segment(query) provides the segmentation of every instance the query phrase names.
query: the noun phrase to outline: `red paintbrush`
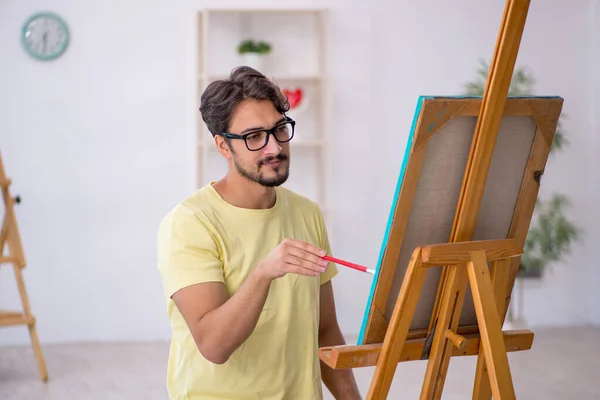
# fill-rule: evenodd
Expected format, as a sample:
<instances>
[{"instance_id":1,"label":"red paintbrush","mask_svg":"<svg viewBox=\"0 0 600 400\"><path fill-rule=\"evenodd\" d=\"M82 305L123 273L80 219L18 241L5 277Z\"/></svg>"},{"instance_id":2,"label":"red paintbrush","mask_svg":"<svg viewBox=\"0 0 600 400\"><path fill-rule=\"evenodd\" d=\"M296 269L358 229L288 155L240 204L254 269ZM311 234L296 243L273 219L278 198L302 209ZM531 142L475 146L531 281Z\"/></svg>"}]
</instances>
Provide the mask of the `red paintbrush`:
<instances>
[{"instance_id":1,"label":"red paintbrush","mask_svg":"<svg viewBox=\"0 0 600 400\"><path fill-rule=\"evenodd\" d=\"M322 257L322 258L329 261L355 269L364 272L374 275L375 271L364 266L363 266L339 259L326 255Z\"/></svg>"}]
</instances>

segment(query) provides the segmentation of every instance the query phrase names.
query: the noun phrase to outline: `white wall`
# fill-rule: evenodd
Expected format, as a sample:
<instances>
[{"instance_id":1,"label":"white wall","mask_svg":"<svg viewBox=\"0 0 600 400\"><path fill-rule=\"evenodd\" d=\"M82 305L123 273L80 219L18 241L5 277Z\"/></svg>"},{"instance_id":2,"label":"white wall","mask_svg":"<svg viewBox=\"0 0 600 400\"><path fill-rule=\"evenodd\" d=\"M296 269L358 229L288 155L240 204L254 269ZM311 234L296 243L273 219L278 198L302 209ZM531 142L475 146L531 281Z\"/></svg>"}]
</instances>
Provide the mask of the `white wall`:
<instances>
[{"instance_id":1,"label":"white wall","mask_svg":"<svg viewBox=\"0 0 600 400\"><path fill-rule=\"evenodd\" d=\"M594 129L590 104L592 96L592 81L597 72L590 69L592 62L592 28L597 30L600 25L600 18L591 18L589 13L591 2L581 2L579 7L571 8L566 4L549 7L536 7L533 16L545 21L558 20L552 26L545 24L529 31L530 35L546 40L537 44L530 42L527 54L534 56L534 46L546 43L546 51L541 51L526 62L534 67L539 80L538 91L545 93L557 93L566 97L563 112L564 129L570 144L566 150L551 156L543 180L541 196L549 196L551 192L560 192L568 195L573 205L569 215L584 231L584 243L574 245L573 254L563 262L556 265L542 282L528 282L525 286L525 318L530 325L575 324L593 323L592 312L597 303L593 300L598 286L590 284L589 276L598 274L598 266L594 254L594 248L599 239L597 206L600 198L597 182L598 156L598 143Z\"/></svg>"},{"instance_id":2,"label":"white wall","mask_svg":"<svg viewBox=\"0 0 600 400\"><path fill-rule=\"evenodd\" d=\"M592 223L595 229L595 238L600 238L600 212L597 207L600 196L600 95L600 0L590 0L590 9L589 13L590 27L590 39L592 51L592 62L589 69L592 78L591 91L590 117L592 125L591 133L594 139L594 153L592 158L593 183L596 201L590 212ZM600 265L593 257L591 248L589 254L590 279L588 281L588 287L590 296L591 310L591 320L595 325L600 325L600 289Z\"/></svg>"},{"instance_id":3,"label":"white wall","mask_svg":"<svg viewBox=\"0 0 600 400\"><path fill-rule=\"evenodd\" d=\"M88 1L3 1L0 16L0 52L3 56L0 78L0 147L8 173L14 182L13 191L24 198L17 211L29 265L24 274L42 342L167 339L170 335L155 258L155 238L158 221L169 208L194 189L194 120L196 116L194 26L196 9L216 5L216 1ZM255 1L260 6L333 6L335 137L339 138L333 154L335 185L333 192L334 220L330 233L336 255L372 266L376 262L417 96L423 94L459 94L465 81L474 78L479 57L491 58L503 7L502 2L491 3L474 0L426 2L353 1ZM565 96L566 127L572 146L551 162L544 177L543 194L556 190L569 193L575 206L571 216L589 232L585 246L544 280L544 287L528 289L526 317L534 324L589 323L593 307L600 322L599 296L586 283L591 275L600 283L600 274L594 269L591 245L600 238L589 215L599 198L588 183L597 152L590 117L590 81L587 2L555 2L551 6L537 1L532 4L518 62L535 70L538 93ZM21 50L18 34L23 21L38 9L51 9L65 16L74 38L66 55L55 62L43 64L34 61ZM351 334L359 330L370 285L370 278L345 269L335 283L339 316L344 331ZM0 273L0 308L20 306L9 268L1 268ZM25 329L19 327L0 330L0 344L29 343ZM577 170L567 174L566 165Z\"/></svg>"}]
</instances>

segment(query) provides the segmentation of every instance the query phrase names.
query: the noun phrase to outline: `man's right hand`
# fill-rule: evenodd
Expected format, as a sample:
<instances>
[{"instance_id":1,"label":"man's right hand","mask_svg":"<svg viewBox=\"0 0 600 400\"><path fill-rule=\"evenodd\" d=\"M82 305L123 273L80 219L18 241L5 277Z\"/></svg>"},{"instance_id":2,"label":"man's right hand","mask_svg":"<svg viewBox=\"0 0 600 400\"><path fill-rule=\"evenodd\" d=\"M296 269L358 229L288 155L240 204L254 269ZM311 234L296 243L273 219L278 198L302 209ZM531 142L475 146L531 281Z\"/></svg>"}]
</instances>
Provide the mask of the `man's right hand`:
<instances>
[{"instance_id":1,"label":"man's right hand","mask_svg":"<svg viewBox=\"0 0 600 400\"><path fill-rule=\"evenodd\" d=\"M308 276L316 276L325 271L329 262L321 258L326 253L324 250L305 242L293 239L287 238L278 246L269 253L269 255L258 264L256 272L261 276L269 280L273 280L282 277L287 274L291 273Z\"/></svg>"}]
</instances>

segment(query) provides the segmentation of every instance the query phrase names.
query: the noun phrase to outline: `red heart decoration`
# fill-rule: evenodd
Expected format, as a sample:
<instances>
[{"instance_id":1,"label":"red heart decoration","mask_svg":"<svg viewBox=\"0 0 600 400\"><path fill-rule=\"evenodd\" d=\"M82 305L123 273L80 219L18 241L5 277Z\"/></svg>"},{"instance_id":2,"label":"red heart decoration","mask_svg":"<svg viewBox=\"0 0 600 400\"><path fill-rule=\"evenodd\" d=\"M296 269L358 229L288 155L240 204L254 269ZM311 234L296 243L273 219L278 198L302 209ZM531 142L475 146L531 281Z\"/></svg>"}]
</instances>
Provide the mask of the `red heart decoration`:
<instances>
[{"instance_id":1,"label":"red heart decoration","mask_svg":"<svg viewBox=\"0 0 600 400\"><path fill-rule=\"evenodd\" d=\"M287 97L289 102L292 109L297 107L300 103L302 100L303 94L303 90L299 88L293 91L287 88L283 90L283 92Z\"/></svg>"}]
</instances>

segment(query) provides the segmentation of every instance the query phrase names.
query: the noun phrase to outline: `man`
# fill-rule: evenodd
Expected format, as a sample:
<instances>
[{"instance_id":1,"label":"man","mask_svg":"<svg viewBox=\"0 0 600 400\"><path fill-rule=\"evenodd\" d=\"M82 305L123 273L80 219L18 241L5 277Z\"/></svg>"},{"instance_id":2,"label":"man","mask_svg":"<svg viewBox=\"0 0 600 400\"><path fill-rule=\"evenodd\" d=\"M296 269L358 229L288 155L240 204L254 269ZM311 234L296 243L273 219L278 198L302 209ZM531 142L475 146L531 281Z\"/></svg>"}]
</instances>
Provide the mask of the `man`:
<instances>
[{"instance_id":1,"label":"man","mask_svg":"<svg viewBox=\"0 0 600 400\"><path fill-rule=\"evenodd\" d=\"M228 162L228 174L218 181L210 183L179 203L162 221L158 237L158 262L167 300L169 317L173 331L168 368L167 387L171 399L217 399L310 400L322 398L321 379L336 399L360 399L351 370L333 370L318 361L318 347L345 344L337 321L331 280L337 273L336 266L323 260L321 256L331 251L321 211L314 202L281 186L288 178L290 163L289 141L293 138L296 123L285 115L290 106L281 91L262 74L248 67L238 67L228 79L211 83L202 95L200 111L220 153Z\"/></svg>"}]
</instances>

